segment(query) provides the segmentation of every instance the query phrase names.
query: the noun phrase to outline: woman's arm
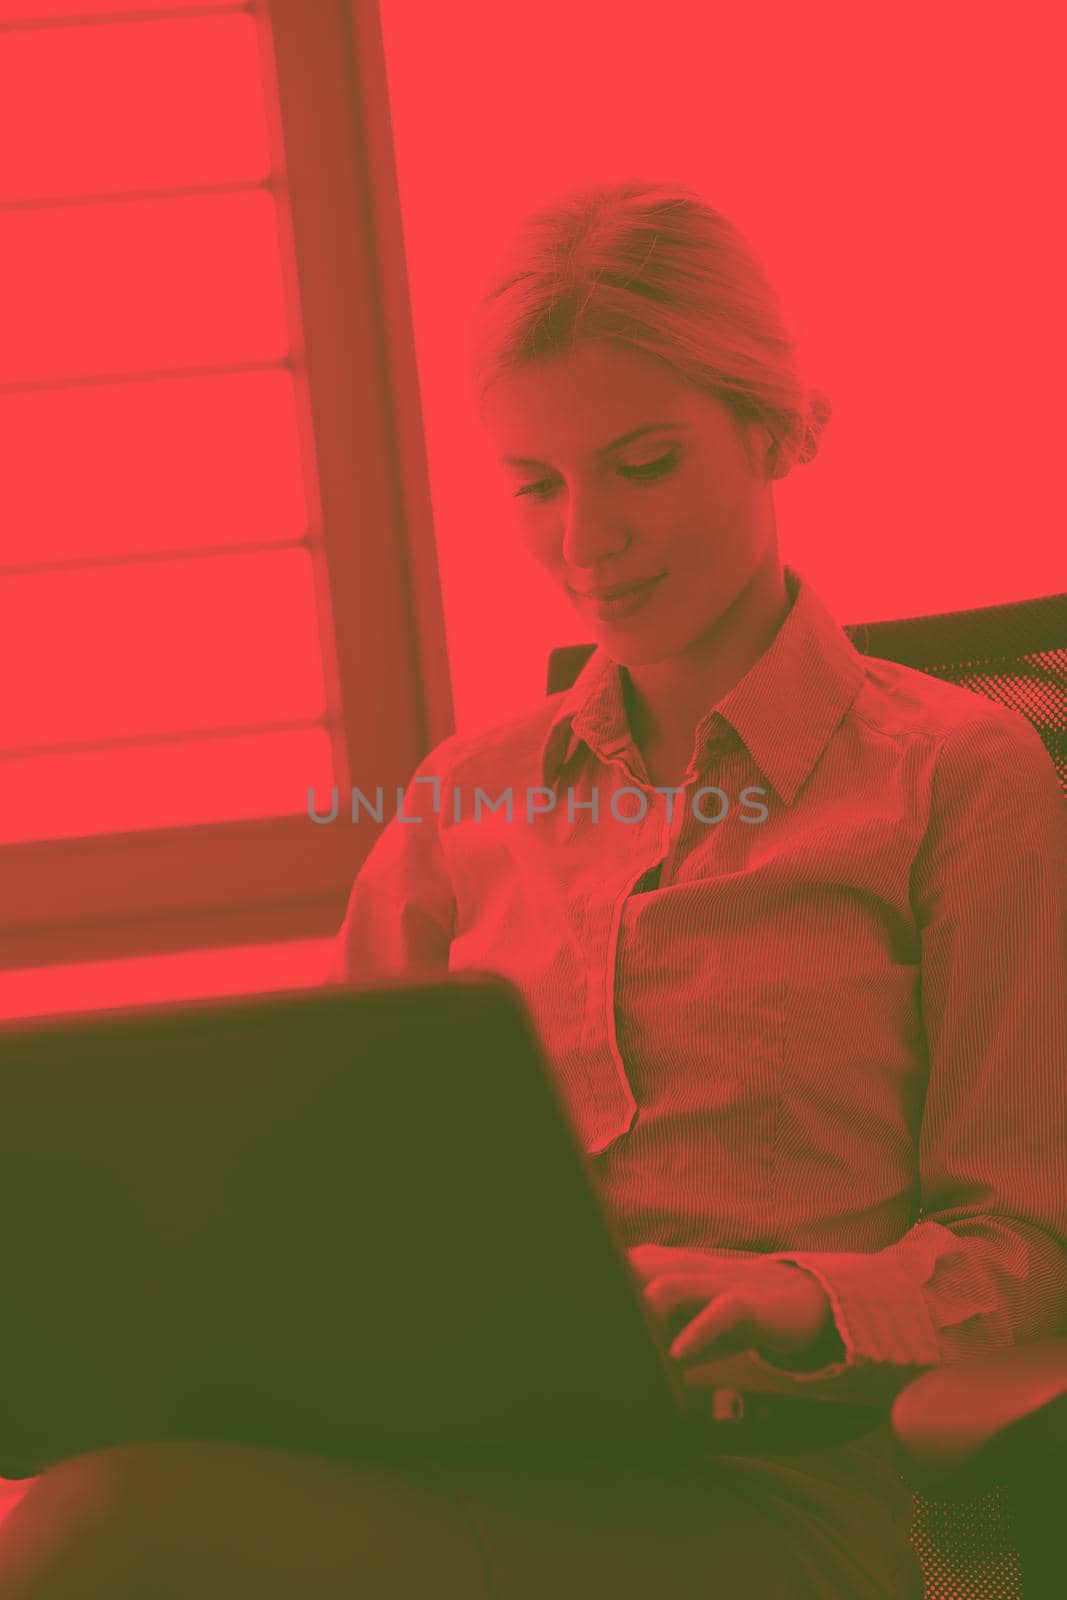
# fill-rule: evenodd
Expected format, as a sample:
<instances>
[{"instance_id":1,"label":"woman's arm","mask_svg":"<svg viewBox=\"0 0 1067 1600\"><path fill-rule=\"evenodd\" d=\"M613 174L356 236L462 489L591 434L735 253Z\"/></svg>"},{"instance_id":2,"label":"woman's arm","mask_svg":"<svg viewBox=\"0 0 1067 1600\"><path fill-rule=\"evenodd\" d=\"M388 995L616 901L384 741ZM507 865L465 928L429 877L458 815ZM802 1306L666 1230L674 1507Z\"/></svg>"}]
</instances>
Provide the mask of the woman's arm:
<instances>
[{"instance_id":1,"label":"woman's arm","mask_svg":"<svg viewBox=\"0 0 1067 1600\"><path fill-rule=\"evenodd\" d=\"M458 736L453 734L436 746L419 764L408 783L402 806L389 818L358 871L339 933L330 981L360 986L380 981L433 979L446 976L455 909L452 887L446 871L440 837L441 808L451 753Z\"/></svg>"},{"instance_id":2,"label":"woman's arm","mask_svg":"<svg viewBox=\"0 0 1067 1600\"><path fill-rule=\"evenodd\" d=\"M851 1366L881 1367L902 1380L922 1368L1054 1333L1067 1317L1067 815L1056 770L1037 734L1019 713L999 711L956 726L946 735L934 773L928 832L913 867L912 898L921 932L921 1009L928 1049L929 1079L920 1137L921 1218L897 1243L874 1253L780 1252L773 1259L788 1260L816 1275L829 1296Z\"/></svg>"}]
</instances>

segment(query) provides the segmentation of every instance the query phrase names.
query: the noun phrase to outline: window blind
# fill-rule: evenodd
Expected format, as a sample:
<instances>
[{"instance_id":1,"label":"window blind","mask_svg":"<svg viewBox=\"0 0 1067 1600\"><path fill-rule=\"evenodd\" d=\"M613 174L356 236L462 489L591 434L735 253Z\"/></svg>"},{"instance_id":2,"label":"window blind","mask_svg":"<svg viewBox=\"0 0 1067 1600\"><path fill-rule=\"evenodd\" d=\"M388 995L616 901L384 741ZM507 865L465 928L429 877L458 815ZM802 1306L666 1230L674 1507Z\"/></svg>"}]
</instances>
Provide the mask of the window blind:
<instances>
[{"instance_id":1,"label":"window blind","mask_svg":"<svg viewBox=\"0 0 1067 1600\"><path fill-rule=\"evenodd\" d=\"M5 7L0 35L0 174L0 431L5 459L0 481L0 682L0 844L306 813L308 785L327 791L337 778L325 707L324 648L309 546L311 530L290 355L296 334L286 304L255 19L244 5L74 5Z\"/></svg>"},{"instance_id":2,"label":"window blind","mask_svg":"<svg viewBox=\"0 0 1067 1600\"><path fill-rule=\"evenodd\" d=\"M329 790L402 786L425 752L454 728L382 44L376 4L308 6L305 0L248 0L247 4L0 3L0 974L0 1017L316 982L375 827L312 824L307 791L329 812Z\"/></svg>"}]
</instances>

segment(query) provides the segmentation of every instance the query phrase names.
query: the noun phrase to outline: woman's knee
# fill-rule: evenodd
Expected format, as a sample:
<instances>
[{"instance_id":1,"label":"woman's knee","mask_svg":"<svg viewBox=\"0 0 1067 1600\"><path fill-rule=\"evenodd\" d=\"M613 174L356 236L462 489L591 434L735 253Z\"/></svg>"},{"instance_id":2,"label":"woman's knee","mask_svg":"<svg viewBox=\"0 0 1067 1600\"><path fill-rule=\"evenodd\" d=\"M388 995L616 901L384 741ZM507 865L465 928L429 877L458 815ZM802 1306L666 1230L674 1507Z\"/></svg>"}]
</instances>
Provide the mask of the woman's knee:
<instances>
[{"instance_id":1,"label":"woman's knee","mask_svg":"<svg viewBox=\"0 0 1067 1600\"><path fill-rule=\"evenodd\" d=\"M146 1600L213 1599L245 1592L270 1600L296 1595L312 1600L355 1600L366 1595L396 1600L427 1596L475 1600L487 1594L479 1544L464 1517L426 1475L330 1462L321 1458L234 1445L173 1442L96 1451L65 1461L44 1474L0 1526L0 1594L7 1600Z\"/></svg>"}]
</instances>

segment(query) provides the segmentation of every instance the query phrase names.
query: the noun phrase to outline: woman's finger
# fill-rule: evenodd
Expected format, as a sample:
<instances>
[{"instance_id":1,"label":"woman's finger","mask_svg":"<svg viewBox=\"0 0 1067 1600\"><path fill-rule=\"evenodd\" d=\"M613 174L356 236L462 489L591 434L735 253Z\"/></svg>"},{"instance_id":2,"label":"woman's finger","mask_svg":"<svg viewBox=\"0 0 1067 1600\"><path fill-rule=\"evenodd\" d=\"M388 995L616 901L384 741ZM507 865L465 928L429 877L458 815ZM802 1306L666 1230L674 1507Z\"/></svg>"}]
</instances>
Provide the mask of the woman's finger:
<instances>
[{"instance_id":1,"label":"woman's finger","mask_svg":"<svg viewBox=\"0 0 1067 1600\"><path fill-rule=\"evenodd\" d=\"M680 1252L675 1248L651 1244L634 1247L628 1251L628 1257L631 1267L644 1284L653 1278L676 1268Z\"/></svg>"},{"instance_id":2,"label":"woman's finger","mask_svg":"<svg viewBox=\"0 0 1067 1600\"><path fill-rule=\"evenodd\" d=\"M748 1308L742 1297L734 1291L727 1290L710 1301L674 1339L669 1350L671 1357L681 1360L707 1354L714 1349L719 1354L731 1353L746 1347L748 1316Z\"/></svg>"},{"instance_id":3,"label":"woman's finger","mask_svg":"<svg viewBox=\"0 0 1067 1600\"><path fill-rule=\"evenodd\" d=\"M627 1253L632 1270L644 1282L665 1274L700 1272L707 1271L737 1270L739 1264L734 1258L682 1248L647 1244L631 1248Z\"/></svg>"},{"instance_id":4,"label":"woman's finger","mask_svg":"<svg viewBox=\"0 0 1067 1600\"><path fill-rule=\"evenodd\" d=\"M646 1301L658 1316L665 1317L683 1307L702 1308L714 1296L730 1286L715 1273L675 1271L661 1274L651 1279L644 1287L643 1294Z\"/></svg>"}]
</instances>

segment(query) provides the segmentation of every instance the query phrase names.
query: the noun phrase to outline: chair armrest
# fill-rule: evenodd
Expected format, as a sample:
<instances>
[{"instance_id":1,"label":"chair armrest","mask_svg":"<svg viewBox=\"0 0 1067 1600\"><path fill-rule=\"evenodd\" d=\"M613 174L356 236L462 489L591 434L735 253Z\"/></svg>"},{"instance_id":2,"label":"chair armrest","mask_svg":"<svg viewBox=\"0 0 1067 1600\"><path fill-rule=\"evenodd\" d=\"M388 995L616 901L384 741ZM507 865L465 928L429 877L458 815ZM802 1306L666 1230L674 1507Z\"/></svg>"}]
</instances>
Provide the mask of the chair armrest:
<instances>
[{"instance_id":1,"label":"chair armrest","mask_svg":"<svg viewBox=\"0 0 1067 1600\"><path fill-rule=\"evenodd\" d=\"M891 1408L891 1422L902 1471L914 1487L942 1493L973 1493L976 1488L1036 1466L1051 1452L1067 1447L1067 1336L1037 1343L1020 1345L983 1357L935 1368L919 1376L898 1393Z\"/></svg>"}]
</instances>

